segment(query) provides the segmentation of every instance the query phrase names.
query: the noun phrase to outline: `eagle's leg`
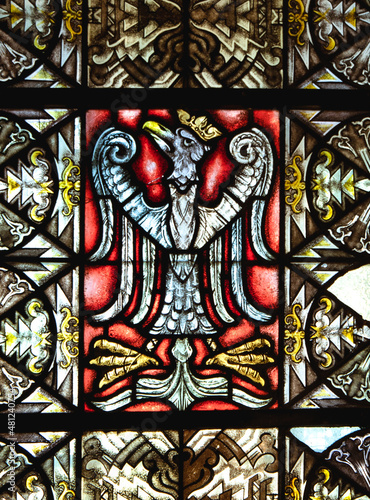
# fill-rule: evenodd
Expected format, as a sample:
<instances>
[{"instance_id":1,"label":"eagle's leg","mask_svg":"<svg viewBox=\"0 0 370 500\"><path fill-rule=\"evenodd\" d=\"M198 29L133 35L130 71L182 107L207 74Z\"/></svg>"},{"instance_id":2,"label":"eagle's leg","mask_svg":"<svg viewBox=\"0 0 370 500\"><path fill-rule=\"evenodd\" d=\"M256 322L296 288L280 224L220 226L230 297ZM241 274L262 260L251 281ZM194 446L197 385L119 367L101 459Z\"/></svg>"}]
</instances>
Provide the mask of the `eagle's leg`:
<instances>
[{"instance_id":1,"label":"eagle's leg","mask_svg":"<svg viewBox=\"0 0 370 500\"><path fill-rule=\"evenodd\" d=\"M139 379L136 386L136 398L143 399L157 398L166 399L171 402L180 410L184 410L196 400L208 398L225 398L231 395L232 401L247 407L257 409L265 406L270 403L271 398L266 398L255 396L245 391L241 388L233 387L229 388L229 382L224 376L220 375L208 377L200 377L192 373L190 366L190 359L193 353L193 349L190 344L188 337L178 337L171 351L175 361L175 368L171 374L165 379L160 380L156 378L152 378L148 377ZM264 344L265 339L260 339L247 343L245 349L250 349L252 352L260 343ZM217 346L214 340L210 342L211 348ZM253 369L249 367L248 373L251 375ZM240 346L234 349L236 351L244 347Z\"/></svg>"},{"instance_id":2,"label":"eagle's leg","mask_svg":"<svg viewBox=\"0 0 370 500\"><path fill-rule=\"evenodd\" d=\"M228 393L228 380L221 376L204 378L200 378L193 374L190 369L189 363L193 350L187 337L176 338L175 343L171 351L175 361L175 369L166 379L162 380L148 377L139 379L136 386L136 397L140 399L157 398L166 399L171 402L180 410L184 410L197 399L211 397L225 397Z\"/></svg>"},{"instance_id":3,"label":"eagle's leg","mask_svg":"<svg viewBox=\"0 0 370 500\"><path fill-rule=\"evenodd\" d=\"M231 395L232 401L247 407L256 409L266 406L272 399L255 396L240 388L229 386L229 381L222 375L207 377L200 377L194 374L190 367L190 359L194 351L187 337L177 337L171 352L174 359L175 368L167 378L146 377L138 378L135 391L137 400L163 399L171 402L178 410L184 410L195 401L207 398L220 398L224 399ZM91 364L101 368L108 368L100 382L99 387L101 388L129 374L135 370L159 366L158 360L148 355L106 339L100 339L95 342L94 346L109 355L101 355L92 360ZM251 352L256 348L265 347L266 339L257 339L238 347L219 354L210 359L208 363L234 369L232 355L242 364L247 361L247 365L266 363L274 360L264 354L256 355ZM94 405L105 411L111 411L133 403L133 388L129 388L108 399L95 401ZM245 376L258 383L257 377L258 372L249 366L246 366ZM211 348L219 350L214 340L209 343ZM153 348L157 342L149 342L147 346ZM223 363L225 354L228 362ZM244 351L250 351L246 355Z\"/></svg>"}]
</instances>

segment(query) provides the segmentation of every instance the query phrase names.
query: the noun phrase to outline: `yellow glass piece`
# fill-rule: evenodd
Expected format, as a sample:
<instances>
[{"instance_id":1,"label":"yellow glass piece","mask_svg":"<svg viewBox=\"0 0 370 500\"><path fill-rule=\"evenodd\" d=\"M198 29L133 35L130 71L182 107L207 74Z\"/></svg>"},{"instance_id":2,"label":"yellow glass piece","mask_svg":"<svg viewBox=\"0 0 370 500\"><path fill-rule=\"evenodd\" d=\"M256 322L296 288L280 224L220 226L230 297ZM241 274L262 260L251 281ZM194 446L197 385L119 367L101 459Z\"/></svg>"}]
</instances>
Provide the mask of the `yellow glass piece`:
<instances>
[{"instance_id":1,"label":"yellow glass piece","mask_svg":"<svg viewBox=\"0 0 370 500\"><path fill-rule=\"evenodd\" d=\"M294 328L293 332L288 329L284 329L284 339L287 340L293 339L293 345L291 346L287 345L284 349L285 353L290 356L292 361L299 364L302 360L302 358L297 356L302 346L302 341L305 336L305 332L301 329L302 325L298 313L302 308L301 304L298 303L293 305L292 312L286 315L285 320L285 324Z\"/></svg>"}]
</instances>

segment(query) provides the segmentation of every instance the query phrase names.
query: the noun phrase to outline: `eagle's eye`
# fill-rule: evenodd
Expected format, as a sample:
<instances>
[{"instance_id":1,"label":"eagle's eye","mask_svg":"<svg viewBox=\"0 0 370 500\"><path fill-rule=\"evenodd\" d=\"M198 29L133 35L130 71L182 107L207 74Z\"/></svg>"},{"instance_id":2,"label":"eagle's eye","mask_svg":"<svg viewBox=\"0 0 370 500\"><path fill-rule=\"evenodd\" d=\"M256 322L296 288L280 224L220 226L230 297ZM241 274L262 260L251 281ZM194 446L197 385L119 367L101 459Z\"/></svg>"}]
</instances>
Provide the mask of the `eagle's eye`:
<instances>
[{"instance_id":1,"label":"eagle's eye","mask_svg":"<svg viewBox=\"0 0 370 500\"><path fill-rule=\"evenodd\" d=\"M194 144L194 140L193 140L189 138L185 138L184 137L183 142L186 147L189 147Z\"/></svg>"}]
</instances>

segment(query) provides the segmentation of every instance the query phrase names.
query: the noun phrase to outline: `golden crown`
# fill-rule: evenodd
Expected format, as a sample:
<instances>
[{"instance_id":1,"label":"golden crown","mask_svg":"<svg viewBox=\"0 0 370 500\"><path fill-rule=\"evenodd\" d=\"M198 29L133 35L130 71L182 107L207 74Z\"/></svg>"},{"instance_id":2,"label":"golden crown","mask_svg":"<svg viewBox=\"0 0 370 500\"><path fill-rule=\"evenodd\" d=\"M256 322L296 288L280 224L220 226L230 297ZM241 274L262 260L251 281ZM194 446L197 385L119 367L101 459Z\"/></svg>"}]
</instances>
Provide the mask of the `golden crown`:
<instances>
[{"instance_id":1,"label":"golden crown","mask_svg":"<svg viewBox=\"0 0 370 500\"><path fill-rule=\"evenodd\" d=\"M195 117L197 116L192 116L187 112L183 110L177 110L178 116L181 123L189 127L202 139L207 141L223 134L212 124L208 124L207 117L205 116Z\"/></svg>"}]
</instances>

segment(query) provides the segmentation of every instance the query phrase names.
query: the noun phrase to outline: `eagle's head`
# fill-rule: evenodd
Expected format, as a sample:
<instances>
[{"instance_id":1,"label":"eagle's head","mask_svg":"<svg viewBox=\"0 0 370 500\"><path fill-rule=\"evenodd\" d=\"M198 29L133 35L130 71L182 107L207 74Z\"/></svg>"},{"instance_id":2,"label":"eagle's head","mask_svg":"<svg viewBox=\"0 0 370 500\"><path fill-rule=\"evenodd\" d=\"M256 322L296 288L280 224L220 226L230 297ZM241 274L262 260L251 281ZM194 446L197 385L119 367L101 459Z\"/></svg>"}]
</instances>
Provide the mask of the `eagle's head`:
<instances>
[{"instance_id":1,"label":"eagle's head","mask_svg":"<svg viewBox=\"0 0 370 500\"><path fill-rule=\"evenodd\" d=\"M187 191L191 185L195 183L199 180L197 166L204 155L210 148L198 137L188 129L182 127L178 128L173 132L162 124L154 121L148 121L143 124L143 129L147 131L155 141L160 148L173 162L173 170L168 179L174 183L177 189L181 192Z\"/></svg>"}]
</instances>

